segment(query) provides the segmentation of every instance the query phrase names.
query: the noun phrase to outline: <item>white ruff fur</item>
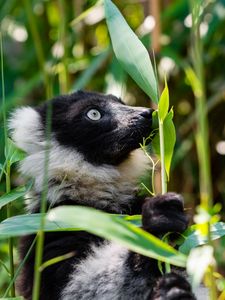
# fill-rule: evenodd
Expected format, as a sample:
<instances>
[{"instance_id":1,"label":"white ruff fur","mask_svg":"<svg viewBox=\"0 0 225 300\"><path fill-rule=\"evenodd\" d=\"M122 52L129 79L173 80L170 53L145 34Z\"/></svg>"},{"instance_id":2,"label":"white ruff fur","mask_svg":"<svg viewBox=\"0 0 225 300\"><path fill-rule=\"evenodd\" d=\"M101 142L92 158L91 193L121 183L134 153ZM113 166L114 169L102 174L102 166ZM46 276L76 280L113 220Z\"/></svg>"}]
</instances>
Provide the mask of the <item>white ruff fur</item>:
<instances>
[{"instance_id":1,"label":"white ruff fur","mask_svg":"<svg viewBox=\"0 0 225 300\"><path fill-rule=\"evenodd\" d=\"M40 121L40 116L33 108L29 107L22 107L13 112L9 121L8 127L12 138L16 145L23 150L29 154L34 153L43 149L44 149L45 145L43 141L43 134L42 127Z\"/></svg>"},{"instance_id":2,"label":"white ruff fur","mask_svg":"<svg viewBox=\"0 0 225 300\"><path fill-rule=\"evenodd\" d=\"M91 252L87 259L78 264L71 275L68 283L62 292L61 300L68 300L75 299L86 300L90 299L97 300L119 299L128 300L135 300L146 299L150 292L150 290L147 286L147 280L140 276L129 276L130 272L129 267L125 264L128 254L128 250L112 242L109 242L100 247L93 247L93 252Z\"/></svg>"},{"instance_id":3,"label":"white ruff fur","mask_svg":"<svg viewBox=\"0 0 225 300\"><path fill-rule=\"evenodd\" d=\"M137 189L137 184L138 180L145 172L149 167L149 160L140 149L134 150L126 160L117 166L108 165L94 166L86 161L83 156L74 149L70 149L59 145L52 136L48 160L48 177L50 185L48 191L48 199L52 205L60 201L61 196L66 196L76 200L80 200L87 205L94 201L100 201L102 209L110 204L112 208L122 212L122 206L128 204ZM46 155L45 148L45 143L39 115L33 108L26 108L19 109L13 114L9 124L13 139L17 145L29 154L21 163L20 168L21 173L35 180L34 188L36 193L40 193L43 189L44 175L44 167ZM31 211L38 205L32 201L27 207Z\"/></svg>"},{"instance_id":4,"label":"white ruff fur","mask_svg":"<svg viewBox=\"0 0 225 300\"><path fill-rule=\"evenodd\" d=\"M88 257L77 265L71 275L68 282L62 292L61 296L61 300L70 300L74 299L85 300L106 300L110 299L121 300L131 300L149 299L150 288L146 278L142 276L133 276L129 268L125 263L128 256L128 250L125 248L113 242L108 242L104 245L99 247L94 246ZM208 290L205 287L201 286L194 290L197 300L208 300L209 298ZM149 277L151 271L149 268Z\"/></svg>"}]
</instances>

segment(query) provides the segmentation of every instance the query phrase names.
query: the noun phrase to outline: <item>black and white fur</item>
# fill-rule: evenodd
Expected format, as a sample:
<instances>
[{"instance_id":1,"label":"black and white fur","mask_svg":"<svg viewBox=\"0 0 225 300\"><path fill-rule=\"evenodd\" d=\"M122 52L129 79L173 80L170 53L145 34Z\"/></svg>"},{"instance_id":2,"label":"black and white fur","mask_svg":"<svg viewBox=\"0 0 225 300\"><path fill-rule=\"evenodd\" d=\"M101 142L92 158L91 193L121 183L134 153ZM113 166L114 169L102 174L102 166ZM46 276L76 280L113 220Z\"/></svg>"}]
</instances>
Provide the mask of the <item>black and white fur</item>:
<instances>
[{"instance_id":1,"label":"black and white fur","mask_svg":"<svg viewBox=\"0 0 225 300\"><path fill-rule=\"evenodd\" d=\"M26 151L27 156L20 166L21 173L34 179L34 187L33 196L27 206L29 212L35 213L40 211L40 197L43 185L46 142L45 136L47 112L50 103L52 109L51 132L48 172L48 208L64 205L85 205L111 213L126 214L143 214L143 228L157 236L161 236L167 232L181 232L186 229L188 222L183 209L183 200L179 195L172 193L145 199L137 196L138 179L145 173L149 166L147 158L139 148L139 143L151 133L151 126L152 110L144 108L131 107L126 105L119 99L111 95L78 91L70 95L60 96L43 105L36 108L26 107L19 108L12 114L9 124L11 135L17 146ZM52 265L44 270L42 274L41 293L40 300L57 299L66 300L85 299L105 300L112 299L118 300L165 299L195 299L188 282L175 270L172 274L161 275L158 269L157 261L132 252L113 242L106 241L86 232L80 232L46 233L45 238L43 261L74 251L74 256L68 259ZM18 284L18 287L25 299L31 299L33 279L34 255L34 250L26 262ZM20 244L21 259L25 256L35 236L31 235L22 238Z\"/></svg>"}]
</instances>

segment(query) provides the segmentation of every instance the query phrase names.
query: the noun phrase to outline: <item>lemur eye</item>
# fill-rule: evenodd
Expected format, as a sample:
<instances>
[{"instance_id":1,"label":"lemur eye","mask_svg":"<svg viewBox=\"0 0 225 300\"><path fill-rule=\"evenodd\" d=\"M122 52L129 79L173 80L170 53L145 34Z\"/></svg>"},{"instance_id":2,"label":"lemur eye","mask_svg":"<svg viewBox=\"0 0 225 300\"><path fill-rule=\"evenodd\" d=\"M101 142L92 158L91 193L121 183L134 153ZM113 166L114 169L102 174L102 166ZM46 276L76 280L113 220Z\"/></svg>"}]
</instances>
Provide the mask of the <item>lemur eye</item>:
<instances>
[{"instance_id":1,"label":"lemur eye","mask_svg":"<svg viewBox=\"0 0 225 300\"><path fill-rule=\"evenodd\" d=\"M90 109L87 113L87 117L92 120L95 121L97 121L101 119L101 113L96 109Z\"/></svg>"}]
</instances>

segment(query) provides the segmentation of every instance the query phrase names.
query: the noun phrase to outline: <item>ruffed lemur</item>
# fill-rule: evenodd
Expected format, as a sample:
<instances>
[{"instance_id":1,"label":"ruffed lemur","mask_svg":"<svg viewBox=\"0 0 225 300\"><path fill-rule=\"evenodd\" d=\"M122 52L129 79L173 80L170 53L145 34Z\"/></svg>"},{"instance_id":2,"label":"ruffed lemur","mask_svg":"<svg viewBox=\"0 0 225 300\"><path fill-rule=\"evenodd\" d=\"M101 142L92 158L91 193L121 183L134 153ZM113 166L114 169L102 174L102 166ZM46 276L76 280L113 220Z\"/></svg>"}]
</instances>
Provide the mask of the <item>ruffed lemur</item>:
<instances>
[{"instance_id":1,"label":"ruffed lemur","mask_svg":"<svg viewBox=\"0 0 225 300\"><path fill-rule=\"evenodd\" d=\"M138 179L149 169L149 162L139 145L151 133L152 109L128 106L115 96L91 92L80 91L67 95L59 96L36 108L26 107L19 108L12 114L9 124L12 138L18 147L26 151L27 156L20 164L21 174L34 179L33 195L27 206L29 213L38 213L40 209L40 199L43 185L46 142L46 129L47 111L50 104L52 111L50 145L48 167L48 186L47 203L49 209L63 205L79 205L91 207L110 213L134 215L132 214L142 214L143 229L159 237L168 232L182 232L187 228L188 219L184 212L182 197L175 193L169 193L153 197L138 197ZM51 232L45 234L43 261L74 251L75 255L67 259L49 266L42 273L40 300L76 300L105 300L180 299L196 299L187 280L176 270L169 274L162 275L158 268L157 261L133 252L114 242L108 241L89 233L82 231L68 232ZM17 286L26 300L32 298L33 274L35 256L34 249L25 264ZM34 234L21 238L20 245L21 260L25 256L34 238Z\"/></svg>"}]
</instances>

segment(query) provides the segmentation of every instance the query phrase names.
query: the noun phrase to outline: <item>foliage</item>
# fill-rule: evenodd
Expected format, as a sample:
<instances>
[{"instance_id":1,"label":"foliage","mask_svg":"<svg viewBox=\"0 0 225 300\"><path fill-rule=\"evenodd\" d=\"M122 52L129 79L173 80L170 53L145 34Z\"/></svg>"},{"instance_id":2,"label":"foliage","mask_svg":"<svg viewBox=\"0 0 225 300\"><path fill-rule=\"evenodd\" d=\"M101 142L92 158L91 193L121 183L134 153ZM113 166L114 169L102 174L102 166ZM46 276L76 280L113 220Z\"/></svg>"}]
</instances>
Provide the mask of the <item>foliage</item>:
<instances>
[{"instance_id":1,"label":"foliage","mask_svg":"<svg viewBox=\"0 0 225 300\"><path fill-rule=\"evenodd\" d=\"M169 4L164 4L161 10L161 52L155 53L159 76L155 76L148 54L142 43L149 50L151 43L150 30L152 18L147 19L148 9L145 4L129 0L123 1L114 1L119 10L114 5L112 14L112 3L107 1L106 13L107 21L111 36L115 35L119 43L112 42L118 61L114 57L104 18L102 1L60 1L24 0L25 7L16 1L1 1L0 6L1 31L3 38L4 68L4 78L2 89L3 101L0 105L0 120L4 122L2 128L6 129L4 113L8 114L12 108L22 104L30 104L35 105L54 95L82 88L113 93L123 98L127 103L132 104L149 106L149 99L145 99L148 94L156 104L159 99L157 84L164 80L166 72L170 95L170 105L174 107L168 113L169 103L169 96L166 83L158 105L159 111L157 119L163 121L166 179L170 179L167 190L175 190L185 195L187 207L194 209L199 202L199 171L195 146L195 129L198 119L195 120L194 96L199 97L202 89L194 61L190 36L191 16L189 10L188 1L174 1ZM225 38L223 33L225 24L225 0L205 2L203 13L198 11L197 20L201 20L201 39L204 49L201 56L204 67L206 105L209 121L209 137L210 141L212 189L215 203L225 204L225 169L224 142L224 118L225 108L223 103L225 94L224 73L221 63L224 55ZM30 188L31 183L27 184L20 179L15 169L15 163L24 158L24 154L15 148L11 141L5 138L1 128L0 139L0 172L1 176L0 191L0 221L7 218L6 205L8 203L8 216L17 215L0 224L0 236L7 223L15 233L6 236L15 236L16 229L28 233L30 221L35 228L30 228L31 232L38 231L40 216L23 216L23 208L22 201L18 201ZM211 223L211 238L217 246L216 256L220 273L216 278L218 289L222 292L224 281L224 260L218 259L224 254L224 239L218 240L224 233L224 223L215 218L220 212L220 217L224 219L224 210L202 209L198 210L197 224L190 228L176 254L184 262L182 253L188 254L191 248L207 242L207 236L203 234L207 224ZM8 244L7 239L0 239L0 297L4 295L10 281L9 277ZM140 237L143 232L127 221L115 216L118 227L140 233ZM156 154L160 155L159 136L156 132L153 143L153 148ZM139 41L124 20L117 17L120 10L130 26L139 35ZM160 242L144 234L142 238L155 245ZM17 262L17 244L14 240L14 258ZM108 223L115 218L110 216L101 216ZM45 226L55 229L53 222L46 221ZM55 216L61 218L67 211L58 211ZM173 159L172 155L175 142L175 132L173 121L176 125L176 142ZM162 249L174 252L161 242ZM120 32L122 26L126 26L126 35ZM155 179L159 170L157 162L155 168ZM156 191L160 192L160 188L155 180ZM202 153L198 145L198 151L200 158ZM69 227L78 227L73 222ZM139 216L133 222L139 223ZM158 258L157 249L153 255ZM110 227L108 234L115 229ZM97 230L96 224L90 226ZM175 259L168 262L176 264ZM125 71L134 79L126 76ZM125 50L121 57L121 49ZM62 222L62 228L67 226ZM163 253L164 261L167 256ZM20 188L13 188L19 184ZM141 88L137 87L136 82Z\"/></svg>"}]
</instances>

